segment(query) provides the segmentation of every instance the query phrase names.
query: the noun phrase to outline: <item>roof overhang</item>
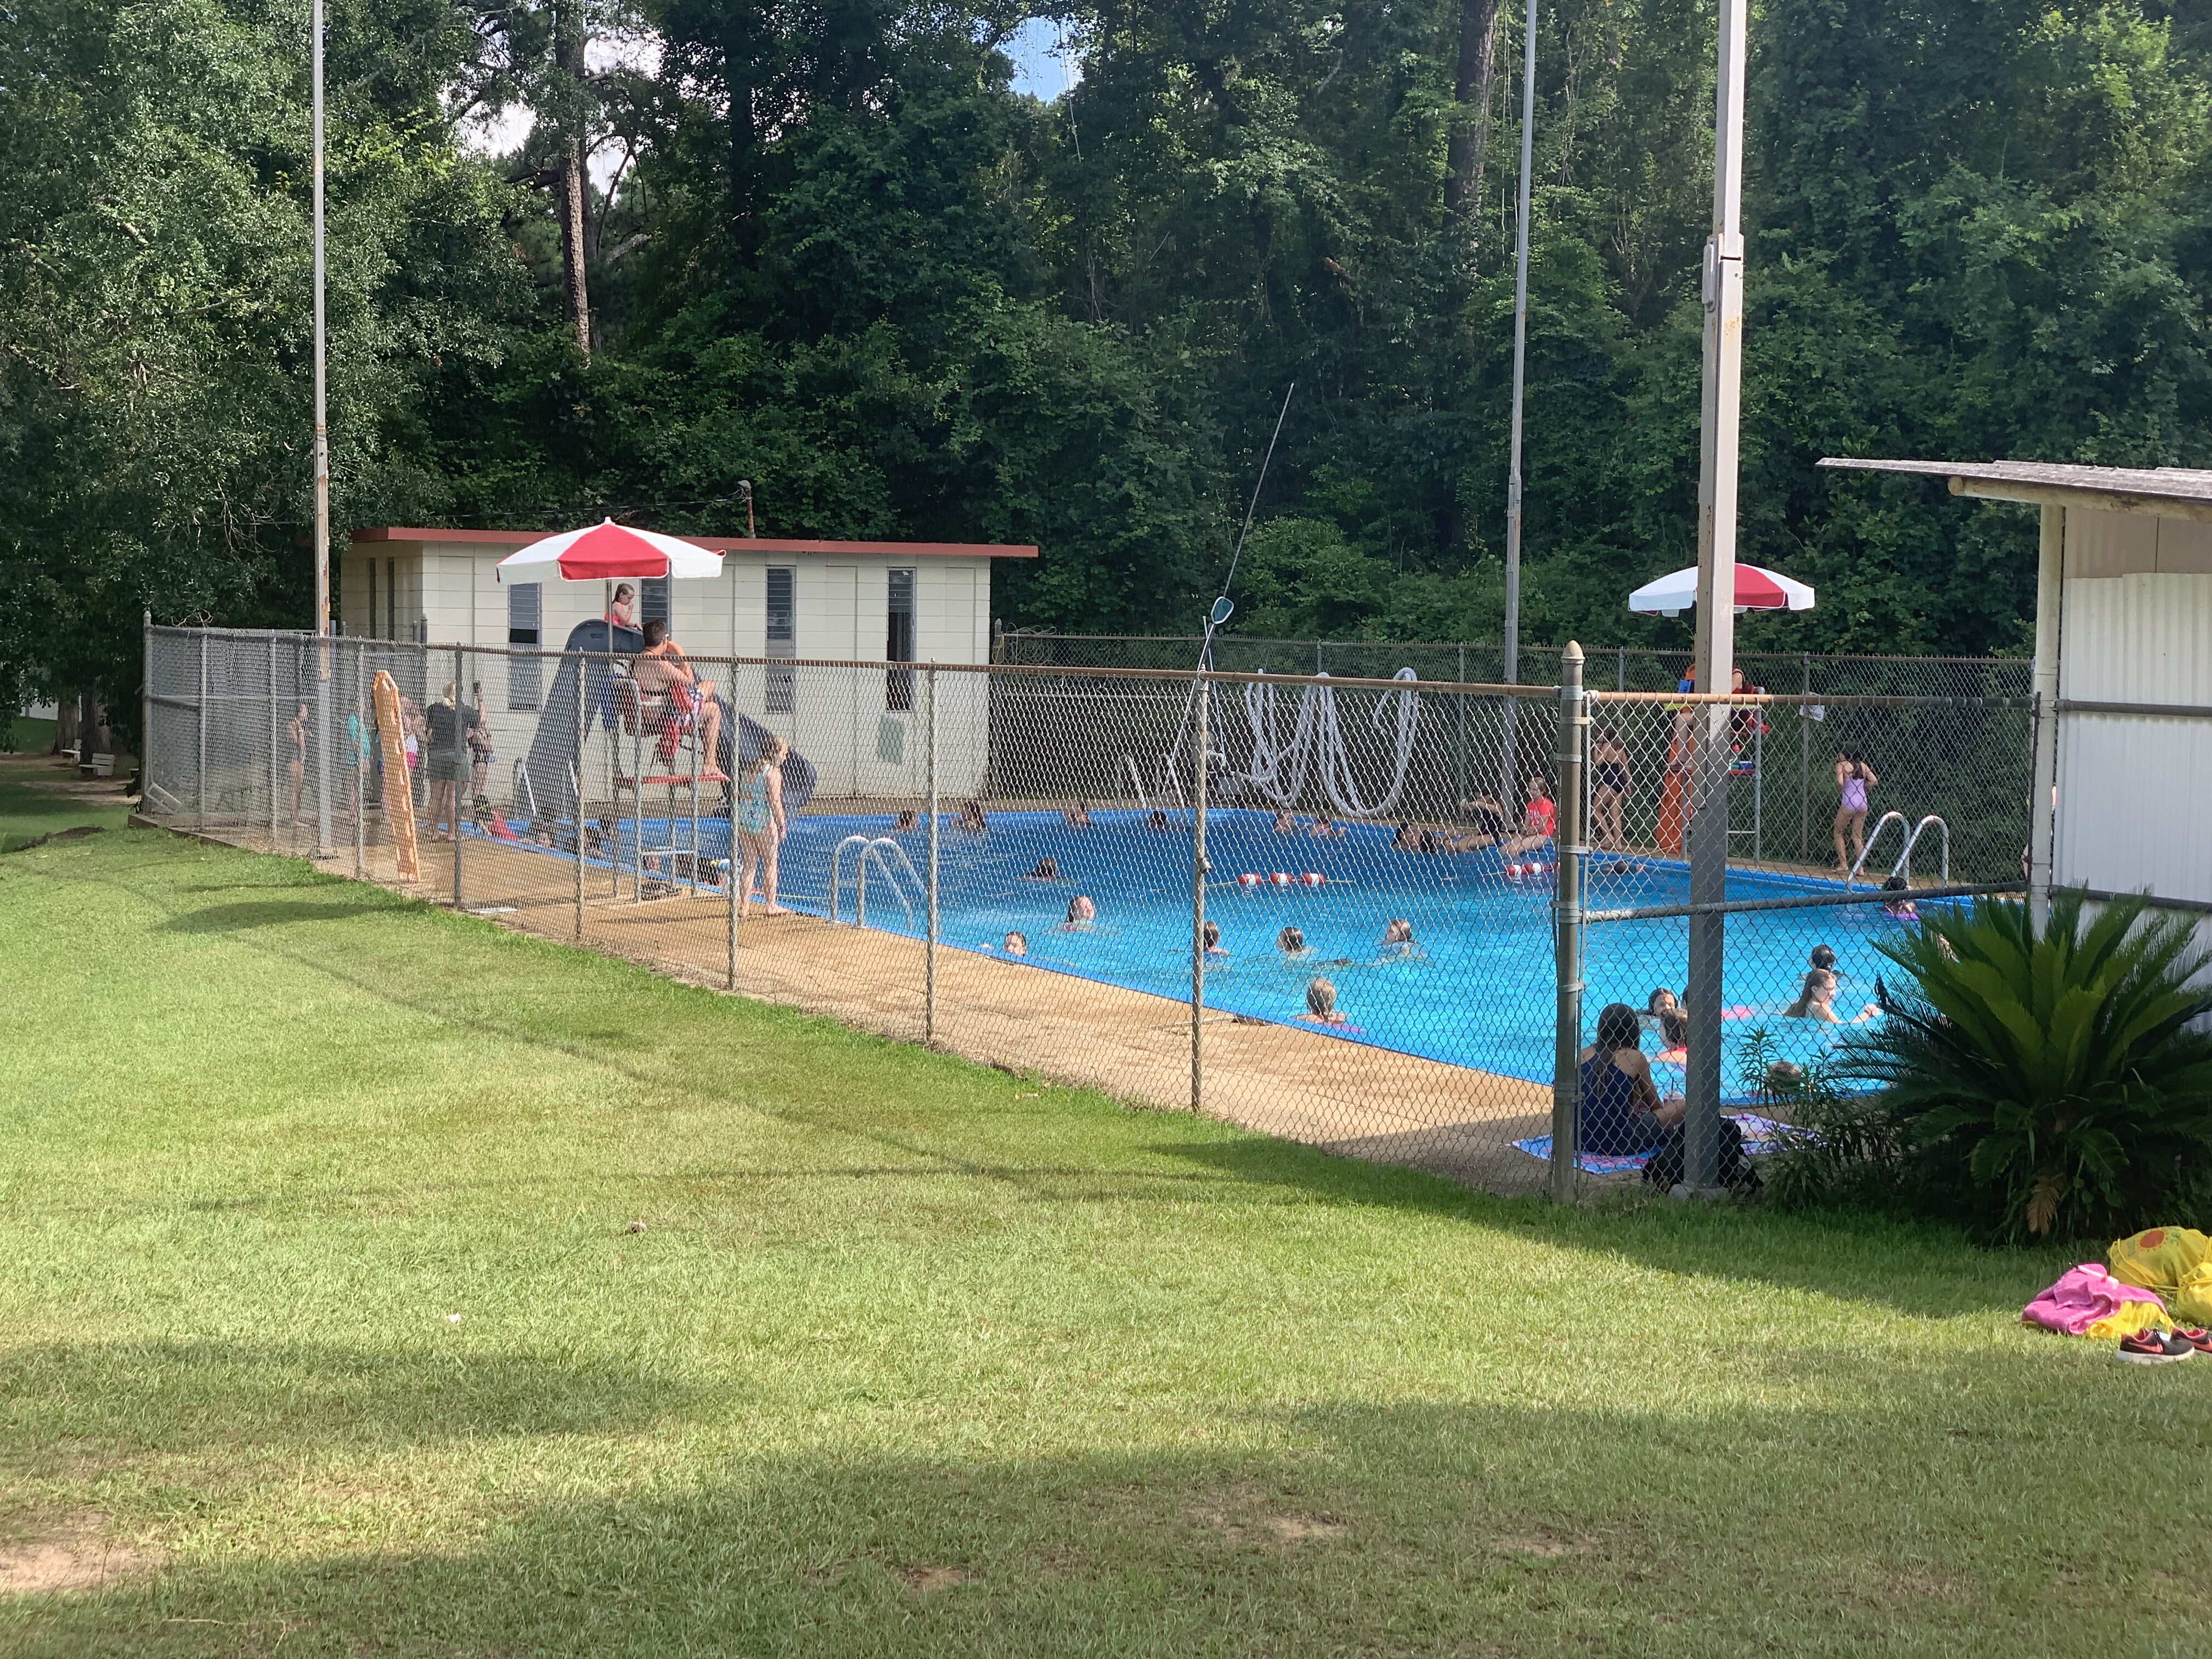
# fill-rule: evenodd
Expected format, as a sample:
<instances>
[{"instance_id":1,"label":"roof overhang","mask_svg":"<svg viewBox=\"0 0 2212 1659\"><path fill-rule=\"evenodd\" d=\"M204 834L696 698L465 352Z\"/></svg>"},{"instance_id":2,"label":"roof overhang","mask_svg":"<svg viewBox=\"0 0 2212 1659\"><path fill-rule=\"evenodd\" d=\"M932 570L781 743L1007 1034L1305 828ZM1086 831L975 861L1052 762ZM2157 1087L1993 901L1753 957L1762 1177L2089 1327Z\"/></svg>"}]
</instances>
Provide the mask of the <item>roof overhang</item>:
<instances>
[{"instance_id":1,"label":"roof overhang","mask_svg":"<svg viewBox=\"0 0 2212 1659\"><path fill-rule=\"evenodd\" d=\"M754 538L688 536L677 538L719 554L737 551L902 557L1036 558L1039 553L1036 545L757 538ZM484 530L387 526L356 529L350 536L351 544L473 544L498 548L520 548L556 532L539 530Z\"/></svg>"},{"instance_id":2,"label":"roof overhang","mask_svg":"<svg viewBox=\"0 0 2212 1659\"><path fill-rule=\"evenodd\" d=\"M2124 469L2054 463L1888 460L1831 457L1819 461L1820 468L1900 473L1946 478L1952 495L2212 522L2212 471L2176 468Z\"/></svg>"}]
</instances>

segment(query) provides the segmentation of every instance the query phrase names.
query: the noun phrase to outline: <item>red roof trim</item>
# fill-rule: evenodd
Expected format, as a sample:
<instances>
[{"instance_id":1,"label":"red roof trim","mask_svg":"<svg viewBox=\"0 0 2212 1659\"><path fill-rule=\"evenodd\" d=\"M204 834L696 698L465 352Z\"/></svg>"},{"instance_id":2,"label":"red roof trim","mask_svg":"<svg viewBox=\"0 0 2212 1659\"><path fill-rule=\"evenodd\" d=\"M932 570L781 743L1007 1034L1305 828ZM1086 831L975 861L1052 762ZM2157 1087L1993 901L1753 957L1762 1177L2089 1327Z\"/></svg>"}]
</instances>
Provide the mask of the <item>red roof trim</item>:
<instances>
[{"instance_id":1,"label":"red roof trim","mask_svg":"<svg viewBox=\"0 0 2212 1659\"><path fill-rule=\"evenodd\" d=\"M710 550L913 556L1033 558L1039 556L1036 545L763 538L687 536L677 538ZM395 543L477 544L519 549L556 532L449 529L429 527L365 527L353 531L350 539L355 544Z\"/></svg>"}]
</instances>

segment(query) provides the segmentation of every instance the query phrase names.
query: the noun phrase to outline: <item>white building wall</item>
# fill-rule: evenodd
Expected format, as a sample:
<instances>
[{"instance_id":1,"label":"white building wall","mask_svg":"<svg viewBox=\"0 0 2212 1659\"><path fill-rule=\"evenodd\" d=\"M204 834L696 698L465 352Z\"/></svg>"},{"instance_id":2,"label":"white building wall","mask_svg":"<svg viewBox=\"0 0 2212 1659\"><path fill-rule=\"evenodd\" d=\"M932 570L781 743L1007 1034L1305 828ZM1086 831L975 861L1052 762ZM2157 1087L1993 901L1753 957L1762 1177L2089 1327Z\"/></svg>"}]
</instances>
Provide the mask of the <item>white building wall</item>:
<instances>
[{"instance_id":1,"label":"white building wall","mask_svg":"<svg viewBox=\"0 0 2212 1659\"><path fill-rule=\"evenodd\" d=\"M2061 701L2212 708L2212 526L2147 516L2068 509L2061 635ZM2212 720L2068 711L2060 720L2054 874L2057 883L2120 893L2144 889L2167 898L2212 902Z\"/></svg>"}]
</instances>

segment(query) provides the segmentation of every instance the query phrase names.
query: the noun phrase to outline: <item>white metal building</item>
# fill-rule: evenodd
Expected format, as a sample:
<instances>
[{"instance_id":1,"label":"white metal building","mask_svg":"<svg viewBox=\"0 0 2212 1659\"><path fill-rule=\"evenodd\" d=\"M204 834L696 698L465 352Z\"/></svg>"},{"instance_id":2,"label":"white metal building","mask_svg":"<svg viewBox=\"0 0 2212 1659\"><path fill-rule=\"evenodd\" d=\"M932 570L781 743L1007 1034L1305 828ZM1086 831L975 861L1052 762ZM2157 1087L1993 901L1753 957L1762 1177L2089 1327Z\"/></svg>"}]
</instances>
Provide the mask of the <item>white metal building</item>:
<instances>
[{"instance_id":1,"label":"white metal building","mask_svg":"<svg viewBox=\"0 0 2212 1659\"><path fill-rule=\"evenodd\" d=\"M1035 546L702 537L686 538L725 556L720 580L641 582L636 621L665 618L673 638L690 656L850 662L987 663L990 657L991 561L1037 556ZM575 625L605 617L614 584L501 581L498 561L547 532L385 527L355 532L336 586L344 634L440 646L562 649ZM803 668L793 672L756 665L708 676L727 683L732 708L781 734L817 767L825 796L901 793L920 756L910 676ZM956 793L980 781L988 688L981 676L959 675L941 681L944 787ZM512 746L534 722L544 678L526 669L499 688L486 677L486 713L498 742Z\"/></svg>"},{"instance_id":2,"label":"white metal building","mask_svg":"<svg viewBox=\"0 0 2212 1659\"><path fill-rule=\"evenodd\" d=\"M2146 891L2180 908L2212 910L2212 471L2136 470L2025 462L1960 463L1830 459L1822 466L1943 476L1954 495L2033 503L2042 510L2036 637L2037 790L2055 809L2032 817L2031 890L2039 899L2053 884L2106 896Z\"/></svg>"}]
</instances>

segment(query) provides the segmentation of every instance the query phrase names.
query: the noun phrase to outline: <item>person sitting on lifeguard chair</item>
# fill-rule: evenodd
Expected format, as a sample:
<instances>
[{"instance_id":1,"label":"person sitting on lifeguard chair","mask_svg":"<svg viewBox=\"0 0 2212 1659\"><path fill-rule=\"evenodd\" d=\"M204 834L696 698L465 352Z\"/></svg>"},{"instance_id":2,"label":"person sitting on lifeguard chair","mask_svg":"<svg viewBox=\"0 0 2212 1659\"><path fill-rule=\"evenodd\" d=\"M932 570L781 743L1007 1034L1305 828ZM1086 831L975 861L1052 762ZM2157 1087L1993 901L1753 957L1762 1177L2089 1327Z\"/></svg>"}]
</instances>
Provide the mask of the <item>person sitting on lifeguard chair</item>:
<instances>
[{"instance_id":1,"label":"person sitting on lifeguard chair","mask_svg":"<svg viewBox=\"0 0 2212 1659\"><path fill-rule=\"evenodd\" d=\"M701 680L690 666L680 647L669 637L666 622L654 617L643 624L645 648L634 661L633 676L641 694L665 697L667 707L659 721L656 752L664 766L673 761L683 738L697 726L702 745L701 781L722 783L728 778L717 766L721 714L714 682Z\"/></svg>"}]
</instances>

